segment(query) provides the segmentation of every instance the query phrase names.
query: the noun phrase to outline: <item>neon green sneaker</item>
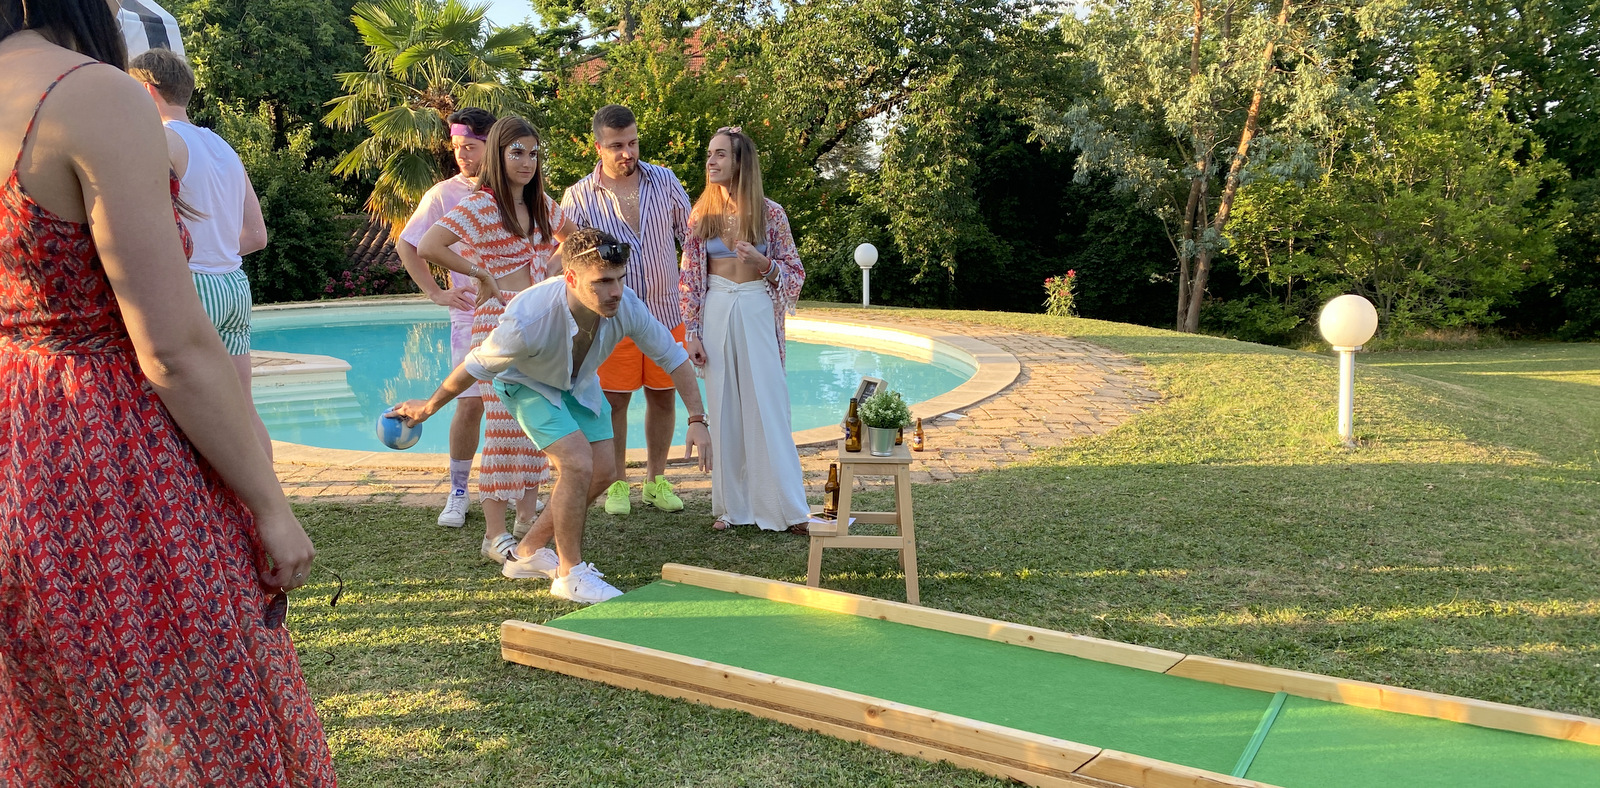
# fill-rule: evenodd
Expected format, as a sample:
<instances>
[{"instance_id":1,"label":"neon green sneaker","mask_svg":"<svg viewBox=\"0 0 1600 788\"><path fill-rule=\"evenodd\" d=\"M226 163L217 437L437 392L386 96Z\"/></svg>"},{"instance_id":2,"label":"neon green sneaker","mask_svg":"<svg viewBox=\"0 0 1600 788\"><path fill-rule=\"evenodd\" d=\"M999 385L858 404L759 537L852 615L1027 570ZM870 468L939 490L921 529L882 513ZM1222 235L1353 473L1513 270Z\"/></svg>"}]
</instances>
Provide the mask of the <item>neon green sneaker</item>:
<instances>
[{"instance_id":1,"label":"neon green sneaker","mask_svg":"<svg viewBox=\"0 0 1600 788\"><path fill-rule=\"evenodd\" d=\"M642 500L665 512L678 512L684 510L684 504L680 497L674 494L671 483L659 474L654 482L645 482L643 486Z\"/></svg>"},{"instance_id":2,"label":"neon green sneaker","mask_svg":"<svg viewBox=\"0 0 1600 788\"><path fill-rule=\"evenodd\" d=\"M607 513L613 515L627 515L631 513L630 486L625 480L617 480L607 490L604 508Z\"/></svg>"}]
</instances>

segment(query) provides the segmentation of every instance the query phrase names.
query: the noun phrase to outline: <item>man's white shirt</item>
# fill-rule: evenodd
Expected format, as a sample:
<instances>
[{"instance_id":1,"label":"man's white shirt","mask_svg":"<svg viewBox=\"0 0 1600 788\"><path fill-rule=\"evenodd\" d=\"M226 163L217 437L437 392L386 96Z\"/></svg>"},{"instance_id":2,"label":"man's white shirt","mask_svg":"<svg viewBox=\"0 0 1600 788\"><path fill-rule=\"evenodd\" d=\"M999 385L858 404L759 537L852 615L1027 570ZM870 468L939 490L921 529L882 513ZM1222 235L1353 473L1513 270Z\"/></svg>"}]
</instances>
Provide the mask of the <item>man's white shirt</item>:
<instances>
[{"instance_id":1,"label":"man's white shirt","mask_svg":"<svg viewBox=\"0 0 1600 788\"><path fill-rule=\"evenodd\" d=\"M463 362L468 373L478 380L496 379L533 388L559 407L563 391L571 391L575 400L593 412L600 412L604 400L596 370L624 337L632 338L644 355L669 372L688 360L687 352L649 311L644 302L630 289L625 287L618 312L613 318L600 318L589 350L579 369L572 369L572 341L580 330L568 306L566 278L552 278L519 292L509 303L492 333L477 347L470 351Z\"/></svg>"}]
</instances>

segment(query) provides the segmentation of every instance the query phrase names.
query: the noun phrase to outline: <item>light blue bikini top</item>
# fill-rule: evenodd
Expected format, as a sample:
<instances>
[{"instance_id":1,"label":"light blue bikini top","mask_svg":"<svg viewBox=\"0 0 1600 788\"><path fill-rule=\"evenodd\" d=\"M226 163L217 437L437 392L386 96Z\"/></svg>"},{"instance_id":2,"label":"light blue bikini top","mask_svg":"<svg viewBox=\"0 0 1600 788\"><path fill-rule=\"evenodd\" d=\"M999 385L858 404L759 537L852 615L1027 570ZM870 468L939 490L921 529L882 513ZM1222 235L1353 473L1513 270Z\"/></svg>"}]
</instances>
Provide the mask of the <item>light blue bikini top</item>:
<instances>
[{"instance_id":1,"label":"light blue bikini top","mask_svg":"<svg viewBox=\"0 0 1600 788\"><path fill-rule=\"evenodd\" d=\"M715 237L707 241L705 247L708 258L734 258L738 255L728 248L720 237ZM767 252L767 244L763 242L755 245L756 250L764 256Z\"/></svg>"}]
</instances>

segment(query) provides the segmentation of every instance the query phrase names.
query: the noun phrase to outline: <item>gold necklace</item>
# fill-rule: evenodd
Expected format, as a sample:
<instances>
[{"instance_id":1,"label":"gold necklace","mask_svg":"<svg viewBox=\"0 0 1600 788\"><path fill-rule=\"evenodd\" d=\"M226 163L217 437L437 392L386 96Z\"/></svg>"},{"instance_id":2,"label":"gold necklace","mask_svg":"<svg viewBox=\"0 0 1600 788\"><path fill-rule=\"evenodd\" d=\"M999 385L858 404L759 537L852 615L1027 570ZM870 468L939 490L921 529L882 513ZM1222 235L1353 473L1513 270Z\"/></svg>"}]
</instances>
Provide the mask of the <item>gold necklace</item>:
<instances>
[{"instance_id":1,"label":"gold necklace","mask_svg":"<svg viewBox=\"0 0 1600 788\"><path fill-rule=\"evenodd\" d=\"M621 203L627 206L638 206L640 199L640 193L641 189L640 185L636 180L635 187L631 193L624 192L619 188L624 182L620 179L611 178L602 174L605 179L610 181L610 185L606 187L618 200Z\"/></svg>"}]
</instances>

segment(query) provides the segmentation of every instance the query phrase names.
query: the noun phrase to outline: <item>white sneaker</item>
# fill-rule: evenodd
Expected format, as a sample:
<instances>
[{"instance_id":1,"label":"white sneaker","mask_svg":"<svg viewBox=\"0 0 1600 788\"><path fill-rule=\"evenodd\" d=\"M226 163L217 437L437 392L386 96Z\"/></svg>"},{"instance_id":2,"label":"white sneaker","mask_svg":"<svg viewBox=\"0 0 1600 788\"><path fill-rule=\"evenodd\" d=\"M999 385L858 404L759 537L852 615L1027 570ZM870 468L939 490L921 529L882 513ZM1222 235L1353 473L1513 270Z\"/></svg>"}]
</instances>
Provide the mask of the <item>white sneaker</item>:
<instances>
[{"instance_id":1,"label":"white sneaker","mask_svg":"<svg viewBox=\"0 0 1600 788\"><path fill-rule=\"evenodd\" d=\"M589 604L606 601L621 595L621 591L602 580L603 574L594 568L593 564L585 562L575 566L564 576L554 578L551 587L551 594L557 597L584 604ZM509 576L510 563L503 572Z\"/></svg>"},{"instance_id":2,"label":"white sneaker","mask_svg":"<svg viewBox=\"0 0 1600 788\"><path fill-rule=\"evenodd\" d=\"M515 579L554 578L559 568L559 560L557 554L548 548L540 548L530 555L525 557L516 555L514 543L511 553L507 555L501 572L504 577Z\"/></svg>"},{"instance_id":3,"label":"white sneaker","mask_svg":"<svg viewBox=\"0 0 1600 788\"><path fill-rule=\"evenodd\" d=\"M492 540L486 537L481 543L480 552L487 559L496 563L504 564L509 560L514 560L518 540L508 533L502 533Z\"/></svg>"},{"instance_id":4,"label":"white sneaker","mask_svg":"<svg viewBox=\"0 0 1600 788\"><path fill-rule=\"evenodd\" d=\"M467 491L463 489L458 489L453 491L447 499L445 507L438 517L437 522L440 526L456 528L464 526L470 505L470 501Z\"/></svg>"}]
</instances>

